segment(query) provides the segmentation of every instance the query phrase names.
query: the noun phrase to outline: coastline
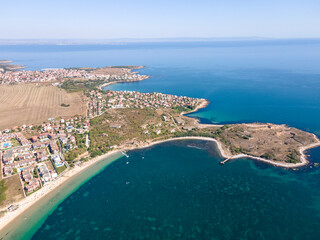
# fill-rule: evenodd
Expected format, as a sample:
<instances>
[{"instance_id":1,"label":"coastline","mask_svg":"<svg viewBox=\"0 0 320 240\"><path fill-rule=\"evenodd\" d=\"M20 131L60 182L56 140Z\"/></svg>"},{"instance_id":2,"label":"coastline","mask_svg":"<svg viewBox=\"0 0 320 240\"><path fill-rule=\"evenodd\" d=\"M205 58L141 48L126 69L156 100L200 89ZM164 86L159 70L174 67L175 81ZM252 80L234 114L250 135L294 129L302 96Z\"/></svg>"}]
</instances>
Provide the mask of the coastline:
<instances>
[{"instance_id":1,"label":"coastline","mask_svg":"<svg viewBox=\"0 0 320 240\"><path fill-rule=\"evenodd\" d=\"M224 150L221 143L217 140L213 138L207 137L192 136L171 138L152 142L152 141L147 142L138 146L128 148L122 147L116 150L111 151L103 155L94 158L84 163L80 166L76 166L62 176L46 185L36 192L14 204L20 206L16 211L10 212L7 211L0 219L0 230L2 230L14 220L37 202L42 199L50 193L54 193L57 188L63 185L66 181L70 180L89 167L117 153L124 151L147 148L166 142L184 140L197 140L212 141L216 143L218 149L218 153L224 158L230 160L244 158L248 158L264 162L278 167L289 168L294 168L303 166L309 163L305 154L304 153L306 150L320 146L320 140L314 135L317 142L309 145L300 147L298 150L301 154L300 158L301 162L297 163L293 163L279 162L245 154L231 155L227 154ZM200 124L199 120L185 115L191 113L196 112L200 109L207 107L210 102L205 99L201 99L200 104L190 111L179 113L183 116L194 119L197 127L202 128L217 126L222 126L224 125L204 124ZM103 87L113 84L122 83L138 82L150 78L148 76L140 80L130 81L114 81L102 84L98 87L101 91ZM7 208L0 209L0 210L0 211L7 210Z\"/></svg>"},{"instance_id":2,"label":"coastline","mask_svg":"<svg viewBox=\"0 0 320 240\"><path fill-rule=\"evenodd\" d=\"M0 218L0 230L2 230L10 223L30 207L34 205L38 201L44 197L49 193L53 192L56 188L62 185L68 180L72 178L82 172L90 166L113 155L122 151L126 151L146 148L163 143L172 141L187 140L197 140L212 141L216 143L219 153L223 158L228 159L232 159L249 158L271 164L278 167L291 168L300 167L305 165L309 163L305 156L304 151L308 149L320 146L320 140L316 143L306 146L301 147L299 150L301 154L301 163L293 163L277 162L245 154L232 155L228 155L223 149L222 144L217 140L212 138L206 137L191 136L189 137L181 137L166 139L148 143L140 146L129 148L125 148L125 147L114 150L103 155L99 156L84 163L81 167L77 166L72 169L58 179L54 181L49 183L42 188L40 190L16 203L19 207L16 211L10 212L6 212L4 216Z\"/></svg>"},{"instance_id":3,"label":"coastline","mask_svg":"<svg viewBox=\"0 0 320 240\"><path fill-rule=\"evenodd\" d=\"M145 75L145 77L144 78L139 80L125 81L113 81L105 83L102 84L98 86L98 89L102 91L105 91L102 88L106 86L118 83L126 83L139 82L150 78L150 76L149 75ZM130 73L133 70L138 70L146 67L144 66L136 66L136 68L134 68L130 69Z\"/></svg>"},{"instance_id":4,"label":"coastline","mask_svg":"<svg viewBox=\"0 0 320 240\"><path fill-rule=\"evenodd\" d=\"M109 85L120 83L126 83L139 82L145 80L149 78L149 76L145 78L140 80L128 81L114 81L105 83L98 86L98 88L102 91L104 91L102 88Z\"/></svg>"},{"instance_id":5,"label":"coastline","mask_svg":"<svg viewBox=\"0 0 320 240\"><path fill-rule=\"evenodd\" d=\"M318 147L320 147L320 143L319 139L318 142L305 146L300 147L299 151L301 155L300 158L301 162L299 163L293 163L279 162L266 159L246 154L229 155L224 151L221 143L217 140L213 138L207 137L192 136L188 136L186 137L179 137L162 140L152 142L146 145L128 149L128 148L123 150L123 151L139 149L147 148L152 146L166 142L184 140L197 140L212 141L216 143L219 151L219 153L223 158L231 160L243 158L248 158L264 162L278 167L289 168L294 168L303 166L309 163L305 154L304 153L306 150Z\"/></svg>"},{"instance_id":6,"label":"coastline","mask_svg":"<svg viewBox=\"0 0 320 240\"><path fill-rule=\"evenodd\" d=\"M81 172L94 164L111 156L115 154L120 152L119 150L115 150L105 154L92 159L87 162L83 163L81 167L80 166L76 166L62 176L55 180L47 184L40 189L36 192L29 196L15 203L15 205L19 205L18 209L12 212L7 211L0 219L0 231L2 230L17 217L22 214L22 213L41 199L51 192L52 192L58 187ZM7 210L7 208L2 208L0 211Z\"/></svg>"}]
</instances>

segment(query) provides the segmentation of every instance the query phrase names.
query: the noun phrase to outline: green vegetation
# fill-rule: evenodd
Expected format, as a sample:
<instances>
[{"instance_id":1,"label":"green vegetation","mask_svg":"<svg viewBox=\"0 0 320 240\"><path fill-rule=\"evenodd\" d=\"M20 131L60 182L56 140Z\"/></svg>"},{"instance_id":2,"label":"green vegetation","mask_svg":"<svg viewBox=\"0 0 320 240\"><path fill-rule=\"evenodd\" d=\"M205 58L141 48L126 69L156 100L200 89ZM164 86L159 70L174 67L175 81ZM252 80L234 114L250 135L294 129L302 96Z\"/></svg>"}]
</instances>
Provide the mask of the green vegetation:
<instances>
[{"instance_id":1,"label":"green vegetation","mask_svg":"<svg viewBox=\"0 0 320 240\"><path fill-rule=\"evenodd\" d=\"M240 147L239 148L237 147L231 146L230 149L232 154L239 154L244 153L244 154L248 152L244 149Z\"/></svg>"},{"instance_id":2,"label":"green vegetation","mask_svg":"<svg viewBox=\"0 0 320 240\"><path fill-rule=\"evenodd\" d=\"M177 113L186 112L188 112L194 109L194 107L192 106L182 107L184 106L176 106L171 108Z\"/></svg>"},{"instance_id":3,"label":"green vegetation","mask_svg":"<svg viewBox=\"0 0 320 240\"><path fill-rule=\"evenodd\" d=\"M37 168L34 168L33 175L34 178L38 178L39 177L38 174Z\"/></svg>"},{"instance_id":4,"label":"green vegetation","mask_svg":"<svg viewBox=\"0 0 320 240\"><path fill-rule=\"evenodd\" d=\"M293 150L292 152L287 155L287 158L286 162L291 163L296 163L300 162L300 154L297 150Z\"/></svg>"},{"instance_id":5,"label":"green vegetation","mask_svg":"<svg viewBox=\"0 0 320 240\"><path fill-rule=\"evenodd\" d=\"M74 165L74 160L80 155L87 151L87 148L85 144L86 140L85 134L75 134L76 141L77 147L78 148L73 149L65 154L65 158L68 163L71 167Z\"/></svg>"},{"instance_id":6,"label":"green vegetation","mask_svg":"<svg viewBox=\"0 0 320 240\"><path fill-rule=\"evenodd\" d=\"M12 147L14 147L21 146L21 145L18 140L17 140L14 138L12 138L11 141Z\"/></svg>"},{"instance_id":7,"label":"green vegetation","mask_svg":"<svg viewBox=\"0 0 320 240\"><path fill-rule=\"evenodd\" d=\"M64 107L69 107L71 105L69 104L62 103L61 106Z\"/></svg>"},{"instance_id":8,"label":"green vegetation","mask_svg":"<svg viewBox=\"0 0 320 240\"><path fill-rule=\"evenodd\" d=\"M2 180L0 182L0 204L6 199L6 195L5 193L8 187L6 185L5 187L5 182L6 181Z\"/></svg>"},{"instance_id":9,"label":"green vegetation","mask_svg":"<svg viewBox=\"0 0 320 240\"><path fill-rule=\"evenodd\" d=\"M56 167L55 163L54 162L51 158L49 158L52 164L52 165L57 173L58 175L63 172L66 168L66 166L64 165L60 167Z\"/></svg>"},{"instance_id":10,"label":"green vegetation","mask_svg":"<svg viewBox=\"0 0 320 240\"><path fill-rule=\"evenodd\" d=\"M66 168L66 166L64 165L60 167L55 167L57 174L60 175Z\"/></svg>"},{"instance_id":11,"label":"green vegetation","mask_svg":"<svg viewBox=\"0 0 320 240\"><path fill-rule=\"evenodd\" d=\"M91 157L101 155L109 151L113 146L118 145L126 144L129 146L135 141L143 141L149 138L160 137L152 132L149 136L144 134L141 126L149 121L156 123L162 122L161 115L157 115L153 109L116 109L118 110L111 111L100 116L90 120L91 128L89 135L91 141L91 145L88 150ZM116 123L121 124L121 128L111 128L109 124Z\"/></svg>"},{"instance_id":12,"label":"green vegetation","mask_svg":"<svg viewBox=\"0 0 320 240\"><path fill-rule=\"evenodd\" d=\"M61 86L62 89L64 89L69 92L73 92L88 91L92 90L96 88L100 85L104 83L106 81L100 80L89 80L85 81L69 80L65 80Z\"/></svg>"},{"instance_id":13,"label":"green vegetation","mask_svg":"<svg viewBox=\"0 0 320 240\"><path fill-rule=\"evenodd\" d=\"M263 154L259 157L266 159L271 160L275 158L274 154L272 153L265 153Z\"/></svg>"}]
</instances>

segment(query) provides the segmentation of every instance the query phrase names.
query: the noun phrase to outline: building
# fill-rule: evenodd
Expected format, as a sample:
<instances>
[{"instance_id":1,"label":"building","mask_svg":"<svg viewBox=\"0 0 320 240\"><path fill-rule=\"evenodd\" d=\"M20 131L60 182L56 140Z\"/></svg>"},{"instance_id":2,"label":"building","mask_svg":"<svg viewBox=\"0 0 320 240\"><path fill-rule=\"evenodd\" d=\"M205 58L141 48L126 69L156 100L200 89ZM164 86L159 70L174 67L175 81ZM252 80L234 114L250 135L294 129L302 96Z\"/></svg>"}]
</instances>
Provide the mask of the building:
<instances>
[{"instance_id":1,"label":"building","mask_svg":"<svg viewBox=\"0 0 320 240\"><path fill-rule=\"evenodd\" d=\"M51 141L49 145L51 153L56 154L59 152L59 149L55 141L52 142Z\"/></svg>"},{"instance_id":2,"label":"building","mask_svg":"<svg viewBox=\"0 0 320 240\"><path fill-rule=\"evenodd\" d=\"M52 155L52 160L53 160L55 165L57 166L55 167L60 167L64 165L64 164L59 155L54 155L53 157Z\"/></svg>"},{"instance_id":3,"label":"building","mask_svg":"<svg viewBox=\"0 0 320 240\"><path fill-rule=\"evenodd\" d=\"M27 184L25 187L25 189L26 189L28 193L32 192L40 187L39 181L36 179L32 178Z\"/></svg>"},{"instance_id":4,"label":"building","mask_svg":"<svg viewBox=\"0 0 320 240\"><path fill-rule=\"evenodd\" d=\"M25 167L27 168L23 168L22 172L22 176L24 180L24 181L28 182L33 178L32 173L33 167Z\"/></svg>"},{"instance_id":5,"label":"building","mask_svg":"<svg viewBox=\"0 0 320 240\"><path fill-rule=\"evenodd\" d=\"M7 150L9 151L5 151L3 154L3 158L2 159L4 164L8 164L13 163L14 159L13 151L11 150Z\"/></svg>"},{"instance_id":6,"label":"building","mask_svg":"<svg viewBox=\"0 0 320 240\"><path fill-rule=\"evenodd\" d=\"M44 182L48 182L51 181L51 176L47 167L45 164L43 164L38 167L40 174L40 175Z\"/></svg>"}]
</instances>

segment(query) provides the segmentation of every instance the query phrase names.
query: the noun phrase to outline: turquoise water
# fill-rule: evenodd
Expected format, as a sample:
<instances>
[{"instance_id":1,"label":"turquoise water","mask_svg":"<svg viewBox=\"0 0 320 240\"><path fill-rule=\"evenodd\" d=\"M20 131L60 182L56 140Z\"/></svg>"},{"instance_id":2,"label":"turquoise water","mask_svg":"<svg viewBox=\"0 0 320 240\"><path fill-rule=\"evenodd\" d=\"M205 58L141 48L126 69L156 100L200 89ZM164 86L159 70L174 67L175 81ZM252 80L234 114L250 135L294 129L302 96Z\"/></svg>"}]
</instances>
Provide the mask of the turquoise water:
<instances>
[{"instance_id":1,"label":"turquoise water","mask_svg":"<svg viewBox=\"0 0 320 240\"><path fill-rule=\"evenodd\" d=\"M109 86L108 89L125 90L134 90L146 92L152 91L207 98L211 103L206 109L191 115L202 118L203 122L214 122L218 123L233 122L252 122L259 121L263 122L284 123L320 134L320 40L281 40L277 41L218 42L190 43L153 43L118 45L97 45L65 46L32 45L24 46L0 46L0 58L13 60L17 63L26 65L27 69L39 69L53 67L100 67L108 65L144 65L148 68L141 71L153 77L142 82Z\"/></svg>"},{"instance_id":2,"label":"turquoise water","mask_svg":"<svg viewBox=\"0 0 320 240\"><path fill-rule=\"evenodd\" d=\"M32 239L183 239L318 239L320 233L319 178L319 170L313 171L306 170L296 173L259 164L245 159L233 161L224 166L218 165L221 159L215 150L214 144L202 141L185 141L161 144L148 149L133 151L129 152L130 157L120 159L113 163L102 172L94 177L67 198L57 208L45 221ZM316 173L318 177L311 177Z\"/></svg>"},{"instance_id":3,"label":"turquoise water","mask_svg":"<svg viewBox=\"0 0 320 240\"><path fill-rule=\"evenodd\" d=\"M74 192L57 207L52 207L52 214L44 213L40 221L36 221L25 236L33 235L32 239L218 239L319 239L320 209L320 173L318 168L308 166L297 171L284 170L250 160L243 159L231 162L222 167L218 163L220 159L213 144L199 141L166 143L149 149L130 152L129 164L126 164L127 159L123 158L113 163ZM108 89L123 90L152 91L206 98L211 101L210 106L190 115L200 118L202 122L229 123L262 121L260 122L285 123L320 135L320 40L285 40L280 41L183 43L130 44L121 46L101 45L67 46L0 46L0 58L13 60L19 64L24 64L31 70L53 67L79 67L83 66L100 67L108 65L147 65L141 72L151 75L150 79L137 83L110 85ZM311 162L320 162L320 148L309 150Z\"/></svg>"}]
</instances>

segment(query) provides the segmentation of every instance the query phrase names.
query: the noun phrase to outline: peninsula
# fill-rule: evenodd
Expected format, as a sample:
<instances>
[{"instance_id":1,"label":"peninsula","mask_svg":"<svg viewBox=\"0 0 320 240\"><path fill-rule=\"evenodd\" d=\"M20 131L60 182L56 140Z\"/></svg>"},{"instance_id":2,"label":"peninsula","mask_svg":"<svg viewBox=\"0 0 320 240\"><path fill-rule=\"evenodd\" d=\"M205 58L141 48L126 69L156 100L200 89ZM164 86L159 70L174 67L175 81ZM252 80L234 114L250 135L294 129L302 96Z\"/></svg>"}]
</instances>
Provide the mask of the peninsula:
<instances>
[{"instance_id":1,"label":"peninsula","mask_svg":"<svg viewBox=\"0 0 320 240\"><path fill-rule=\"evenodd\" d=\"M1 212L0 225L1 229L26 209L68 179L94 163L101 160L114 153L120 152L124 154L127 150L146 147L166 141L185 139L200 139L216 142L221 155L226 159L223 163L232 159L247 157L282 167L293 168L308 164L304 151L310 148L320 146L320 141L315 135L289 126L264 123L221 125L200 124L196 119L185 116L185 114L205 107L210 103L205 99L159 93L144 93L133 91L104 91L101 86L119 82L129 82L145 80L149 77L132 71L143 66L122 66L120 67L88 68L49 69L41 71L6 71L0 74L0 93L5 88L10 99L10 90L14 94L11 88L19 87L23 89L27 86L30 90L26 91L21 90L20 95L24 101L29 101L28 92L49 88L55 94L43 94L43 98L30 99L30 105L35 106L45 99L53 104L48 111L46 104L40 104L42 111L33 113L41 120L32 119L27 123L21 122L15 126L0 129L0 148L1 170L0 195ZM75 108L81 106L74 115L72 111L64 114L60 112ZM65 101L71 96L77 96L79 101ZM17 111L16 118L26 121ZM4 98L0 98L0 109L4 104ZM50 99L60 99L64 95L63 101L51 101ZM6 114L11 114L9 106Z\"/></svg>"},{"instance_id":2,"label":"peninsula","mask_svg":"<svg viewBox=\"0 0 320 240\"><path fill-rule=\"evenodd\" d=\"M25 67L21 65L12 64L12 61L6 60L0 60L0 72L13 71L17 70L22 69Z\"/></svg>"}]
</instances>

